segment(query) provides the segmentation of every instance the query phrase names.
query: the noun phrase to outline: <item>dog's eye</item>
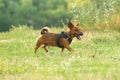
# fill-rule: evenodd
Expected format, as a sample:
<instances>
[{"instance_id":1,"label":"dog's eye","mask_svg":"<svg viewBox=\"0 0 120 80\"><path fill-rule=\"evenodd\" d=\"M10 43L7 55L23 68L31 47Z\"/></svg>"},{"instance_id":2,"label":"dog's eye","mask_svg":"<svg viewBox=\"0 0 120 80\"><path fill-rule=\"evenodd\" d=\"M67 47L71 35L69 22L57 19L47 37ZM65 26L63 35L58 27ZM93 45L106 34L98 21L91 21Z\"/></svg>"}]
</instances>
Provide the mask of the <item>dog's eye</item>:
<instances>
[{"instance_id":1,"label":"dog's eye","mask_svg":"<svg viewBox=\"0 0 120 80\"><path fill-rule=\"evenodd\" d=\"M80 30L77 29L74 31L78 32Z\"/></svg>"}]
</instances>

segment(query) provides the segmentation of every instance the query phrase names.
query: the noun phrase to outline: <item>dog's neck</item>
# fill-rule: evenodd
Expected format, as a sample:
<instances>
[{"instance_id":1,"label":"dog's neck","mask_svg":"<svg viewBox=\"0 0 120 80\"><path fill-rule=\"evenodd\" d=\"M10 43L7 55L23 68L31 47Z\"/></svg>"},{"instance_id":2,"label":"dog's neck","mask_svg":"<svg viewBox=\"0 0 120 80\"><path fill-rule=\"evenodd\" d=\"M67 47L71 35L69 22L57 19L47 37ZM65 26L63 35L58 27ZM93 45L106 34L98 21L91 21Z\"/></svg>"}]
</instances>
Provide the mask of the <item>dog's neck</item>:
<instances>
[{"instance_id":1,"label":"dog's neck","mask_svg":"<svg viewBox=\"0 0 120 80\"><path fill-rule=\"evenodd\" d=\"M69 45L72 41L72 39L69 34L63 31L61 33L57 35L56 42L57 46L61 48L65 48L63 47L65 46L61 45L60 40L62 38L64 38L68 41Z\"/></svg>"},{"instance_id":2,"label":"dog's neck","mask_svg":"<svg viewBox=\"0 0 120 80\"><path fill-rule=\"evenodd\" d=\"M74 35L72 35L70 30L65 32L72 40L74 37Z\"/></svg>"}]
</instances>

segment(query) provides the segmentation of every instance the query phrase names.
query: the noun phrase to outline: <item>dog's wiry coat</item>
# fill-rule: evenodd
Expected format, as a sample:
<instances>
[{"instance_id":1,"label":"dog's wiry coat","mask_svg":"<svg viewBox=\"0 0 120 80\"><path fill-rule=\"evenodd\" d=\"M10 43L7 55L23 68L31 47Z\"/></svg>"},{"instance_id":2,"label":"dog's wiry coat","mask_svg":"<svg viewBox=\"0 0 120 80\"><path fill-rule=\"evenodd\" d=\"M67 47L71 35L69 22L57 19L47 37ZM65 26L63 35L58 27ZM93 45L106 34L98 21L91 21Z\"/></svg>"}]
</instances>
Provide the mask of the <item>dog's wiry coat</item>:
<instances>
[{"instance_id":1,"label":"dog's wiry coat","mask_svg":"<svg viewBox=\"0 0 120 80\"><path fill-rule=\"evenodd\" d=\"M58 41L55 40L60 40L59 41L59 44L63 46L61 47L63 52L64 48L68 49L69 51L73 51L71 47L68 45L72 42L69 42L67 38L64 37L64 36L59 39L58 38L58 36L61 34L46 32L44 34L44 31L48 31L44 29L40 31L42 32L41 35L37 40L37 42L35 48L35 54L37 50L42 44L44 49L47 53L48 51L46 48L46 46L58 46L59 48L58 43ZM80 29L78 23L75 27L69 20L68 25L69 31L64 32L65 36L69 36L67 37L72 41L74 37L75 37L80 40L81 38L79 37L83 35L83 34Z\"/></svg>"}]
</instances>

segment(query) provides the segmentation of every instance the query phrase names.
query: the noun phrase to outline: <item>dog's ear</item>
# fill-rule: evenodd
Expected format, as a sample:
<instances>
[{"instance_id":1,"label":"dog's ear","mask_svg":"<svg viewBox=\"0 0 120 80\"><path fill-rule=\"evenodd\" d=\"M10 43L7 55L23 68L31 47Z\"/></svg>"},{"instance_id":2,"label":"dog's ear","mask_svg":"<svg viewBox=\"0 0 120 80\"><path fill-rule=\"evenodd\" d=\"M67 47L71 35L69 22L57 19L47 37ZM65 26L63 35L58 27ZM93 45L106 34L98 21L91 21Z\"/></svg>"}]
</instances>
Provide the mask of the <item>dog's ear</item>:
<instances>
[{"instance_id":1,"label":"dog's ear","mask_svg":"<svg viewBox=\"0 0 120 80\"><path fill-rule=\"evenodd\" d=\"M75 26L79 26L79 22L78 24Z\"/></svg>"},{"instance_id":2,"label":"dog's ear","mask_svg":"<svg viewBox=\"0 0 120 80\"><path fill-rule=\"evenodd\" d=\"M75 26L71 23L71 22L70 20L68 23L68 28L71 29Z\"/></svg>"}]
</instances>

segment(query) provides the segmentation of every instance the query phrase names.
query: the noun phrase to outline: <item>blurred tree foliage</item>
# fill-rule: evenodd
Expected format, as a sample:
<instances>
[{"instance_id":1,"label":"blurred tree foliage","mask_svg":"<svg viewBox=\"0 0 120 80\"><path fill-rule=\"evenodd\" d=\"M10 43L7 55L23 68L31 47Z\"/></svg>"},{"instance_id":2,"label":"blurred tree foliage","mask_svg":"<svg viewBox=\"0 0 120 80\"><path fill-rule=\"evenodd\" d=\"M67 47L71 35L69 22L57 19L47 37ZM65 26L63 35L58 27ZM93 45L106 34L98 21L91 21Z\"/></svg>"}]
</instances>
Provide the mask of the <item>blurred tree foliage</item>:
<instances>
[{"instance_id":1,"label":"blurred tree foliage","mask_svg":"<svg viewBox=\"0 0 120 80\"><path fill-rule=\"evenodd\" d=\"M10 29L11 25L25 25L32 26L39 29L40 27L47 26L55 26L59 27L62 26L62 23L66 23L67 20L71 20L78 23L79 22L82 27L90 28L97 27L97 28L114 27L120 28L120 0L0 0L0 31L5 31Z\"/></svg>"},{"instance_id":2,"label":"blurred tree foliage","mask_svg":"<svg viewBox=\"0 0 120 80\"><path fill-rule=\"evenodd\" d=\"M73 6L71 9L73 17L73 19L77 21L78 22L79 20L80 25L85 27L88 28L88 27L91 28L97 28L101 29L108 28L116 28L120 30L120 0L83 0L85 1L79 0L73 0L74 2L75 3L71 5Z\"/></svg>"},{"instance_id":3,"label":"blurred tree foliage","mask_svg":"<svg viewBox=\"0 0 120 80\"><path fill-rule=\"evenodd\" d=\"M39 28L43 26L52 26L50 25L56 26L60 25L62 21L65 22L67 18L68 19L70 19L73 17L70 14L69 10L68 12L68 7L67 0L46 0L48 1L44 0L0 0L0 31L4 31L8 30L11 26L12 25L23 25L34 26L34 28Z\"/></svg>"}]
</instances>

